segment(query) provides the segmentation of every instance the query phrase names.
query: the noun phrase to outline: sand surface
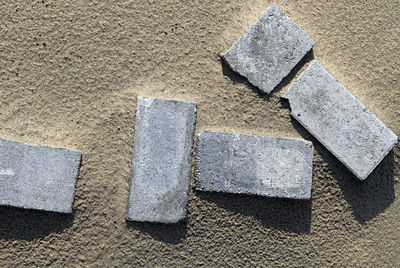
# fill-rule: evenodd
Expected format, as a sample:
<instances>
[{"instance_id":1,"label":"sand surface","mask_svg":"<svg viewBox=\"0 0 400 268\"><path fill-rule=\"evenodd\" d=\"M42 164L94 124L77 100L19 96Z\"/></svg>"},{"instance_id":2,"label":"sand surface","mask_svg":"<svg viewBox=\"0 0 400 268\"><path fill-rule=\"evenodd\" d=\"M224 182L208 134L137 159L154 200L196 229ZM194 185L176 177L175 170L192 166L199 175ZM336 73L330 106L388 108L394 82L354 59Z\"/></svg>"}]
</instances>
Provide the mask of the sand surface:
<instances>
[{"instance_id":1,"label":"sand surface","mask_svg":"<svg viewBox=\"0 0 400 268\"><path fill-rule=\"evenodd\" d=\"M291 118L288 104L279 98L300 72L291 74L271 95L263 95L221 62L220 57L256 20L269 5L271 1L114 1L3 1L0 6L0 138L74 149L84 153L74 204L74 212L71 216L5 207L0 207L0 266L109 267L152 266L180 267L202 265L210 267L225 266L322 267L326 266L383 267L400 266L400 194L399 173L400 149L397 145L366 181L361 184L322 146ZM304 138L313 142L315 149L312 202L295 201L236 195L190 192L187 221L171 226L142 223L125 223L134 128L134 114L137 95L198 102L197 130L217 130L283 137ZM399 136L400 132L400 70L400 1L288 1L276 2L316 43L314 50L297 70L303 70L312 58L317 59L358 98Z\"/></svg>"}]
</instances>

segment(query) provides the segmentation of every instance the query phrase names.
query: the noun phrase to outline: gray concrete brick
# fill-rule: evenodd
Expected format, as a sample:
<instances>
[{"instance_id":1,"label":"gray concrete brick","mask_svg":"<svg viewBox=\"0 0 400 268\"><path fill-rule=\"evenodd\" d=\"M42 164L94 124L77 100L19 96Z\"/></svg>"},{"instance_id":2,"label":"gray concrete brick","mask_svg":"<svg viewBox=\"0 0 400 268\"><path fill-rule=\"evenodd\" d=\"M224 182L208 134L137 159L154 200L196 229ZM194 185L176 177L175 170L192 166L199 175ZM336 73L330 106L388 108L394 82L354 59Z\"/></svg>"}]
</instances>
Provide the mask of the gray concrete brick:
<instances>
[{"instance_id":1,"label":"gray concrete brick","mask_svg":"<svg viewBox=\"0 0 400 268\"><path fill-rule=\"evenodd\" d=\"M186 208L191 170L191 152L193 144L194 127L196 115L196 105L192 103L155 99L139 97L136 111L134 145L132 164L132 173L127 216L128 220L153 222L174 223L186 217Z\"/></svg>"},{"instance_id":2,"label":"gray concrete brick","mask_svg":"<svg viewBox=\"0 0 400 268\"><path fill-rule=\"evenodd\" d=\"M79 171L81 160L81 153L64 149L33 145L19 142L4 140L0 140L0 205L2 205L64 213L70 213L72 210L76 181Z\"/></svg>"},{"instance_id":3,"label":"gray concrete brick","mask_svg":"<svg viewBox=\"0 0 400 268\"><path fill-rule=\"evenodd\" d=\"M314 43L305 32L300 29L292 20L288 18L280 8L276 4L272 4L262 15L254 25L223 55L223 58L234 71L247 78L249 82L265 93L270 93L290 72L312 48Z\"/></svg>"},{"instance_id":4,"label":"gray concrete brick","mask_svg":"<svg viewBox=\"0 0 400 268\"><path fill-rule=\"evenodd\" d=\"M291 115L298 121L317 139L349 169L361 180L365 180L368 176L388 153L398 141L397 136L389 129L371 112L359 101L318 62L314 61L299 77L281 97L288 99L291 107Z\"/></svg>"},{"instance_id":5,"label":"gray concrete brick","mask_svg":"<svg viewBox=\"0 0 400 268\"><path fill-rule=\"evenodd\" d=\"M313 160L313 147L311 142L302 140L258 136L205 131L198 134L198 143L196 155L196 178L195 189L202 191L209 191L252 194L270 197L277 197L297 199L311 199Z\"/></svg>"}]
</instances>

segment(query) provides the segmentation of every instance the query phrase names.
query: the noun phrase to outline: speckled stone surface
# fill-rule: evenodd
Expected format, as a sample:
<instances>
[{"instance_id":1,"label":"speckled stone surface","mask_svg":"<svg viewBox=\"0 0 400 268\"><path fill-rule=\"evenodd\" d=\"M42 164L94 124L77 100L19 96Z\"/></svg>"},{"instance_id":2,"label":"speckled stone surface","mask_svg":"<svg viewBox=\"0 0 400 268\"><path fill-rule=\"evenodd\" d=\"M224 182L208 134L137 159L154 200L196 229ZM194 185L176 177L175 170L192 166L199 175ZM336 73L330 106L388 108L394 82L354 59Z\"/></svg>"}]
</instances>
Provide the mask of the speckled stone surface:
<instances>
[{"instance_id":1,"label":"speckled stone surface","mask_svg":"<svg viewBox=\"0 0 400 268\"><path fill-rule=\"evenodd\" d=\"M200 133L198 137L198 147L196 155L196 190L250 194L272 197L277 197L297 199L311 199L313 156L313 147L311 142L303 140L267 137L250 135L206 131Z\"/></svg>"},{"instance_id":2,"label":"speckled stone surface","mask_svg":"<svg viewBox=\"0 0 400 268\"><path fill-rule=\"evenodd\" d=\"M79 173L79 169L81 160L81 153L64 149L33 145L19 142L4 140L0 140L0 205L12 206L30 209L34 209L65 213L71 213L74 196L76 180Z\"/></svg>"},{"instance_id":3,"label":"speckled stone surface","mask_svg":"<svg viewBox=\"0 0 400 268\"><path fill-rule=\"evenodd\" d=\"M185 218L187 199L191 169L191 152L193 144L194 125L196 116L196 105L191 103L139 97L137 106L136 115L133 158L132 163L132 174L128 205L127 219L134 221L173 223Z\"/></svg>"},{"instance_id":4,"label":"speckled stone surface","mask_svg":"<svg viewBox=\"0 0 400 268\"><path fill-rule=\"evenodd\" d=\"M359 101L318 62L313 60L313 63L307 68L284 94L282 97L289 100L291 109L291 115L298 121L350 170L361 180L365 180L368 176L389 152L398 141L397 136L389 129L371 112Z\"/></svg>"},{"instance_id":5,"label":"speckled stone surface","mask_svg":"<svg viewBox=\"0 0 400 268\"><path fill-rule=\"evenodd\" d=\"M285 14L276 4L272 4L262 15L254 25L223 55L223 59L227 62L234 71L246 77L250 83L257 87L265 93L270 93L281 81L312 48L314 43L306 33L302 30L290 19Z\"/></svg>"}]
</instances>

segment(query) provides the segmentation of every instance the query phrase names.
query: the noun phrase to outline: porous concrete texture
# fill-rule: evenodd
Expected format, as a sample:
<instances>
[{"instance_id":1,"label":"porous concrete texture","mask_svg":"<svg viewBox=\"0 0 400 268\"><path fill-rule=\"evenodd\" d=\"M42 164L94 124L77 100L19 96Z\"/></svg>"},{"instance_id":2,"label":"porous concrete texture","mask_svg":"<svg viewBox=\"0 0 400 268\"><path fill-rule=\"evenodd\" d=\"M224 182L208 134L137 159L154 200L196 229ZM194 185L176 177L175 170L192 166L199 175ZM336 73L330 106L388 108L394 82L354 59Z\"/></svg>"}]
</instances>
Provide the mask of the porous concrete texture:
<instances>
[{"instance_id":1,"label":"porous concrete texture","mask_svg":"<svg viewBox=\"0 0 400 268\"><path fill-rule=\"evenodd\" d=\"M334 155L361 180L365 180L369 175L389 152L398 141L397 136L389 129L369 110L359 101L317 61L313 61L310 65L289 88L282 97L288 99L291 107L291 115L298 121Z\"/></svg>"},{"instance_id":2,"label":"porous concrete texture","mask_svg":"<svg viewBox=\"0 0 400 268\"><path fill-rule=\"evenodd\" d=\"M204 131L199 134L196 155L196 189L202 191L210 191L259 195L264 196L297 199L311 199L313 160L313 147L311 141L292 139L268 137L231 133Z\"/></svg>"},{"instance_id":3,"label":"porous concrete texture","mask_svg":"<svg viewBox=\"0 0 400 268\"><path fill-rule=\"evenodd\" d=\"M128 204L127 219L133 221L140 221L170 223L175 223L185 218L191 167L191 153L193 145L194 126L196 117L196 104L186 102L139 97L137 102L134 143L132 162L132 174Z\"/></svg>"},{"instance_id":4,"label":"porous concrete texture","mask_svg":"<svg viewBox=\"0 0 400 268\"><path fill-rule=\"evenodd\" d=\"M81 153L64 149L47 147L0 139L0 205L13 206L22 208L43 210L64 213L71 213L74 197L76 180L79 173L79 168L81 160Z\"/></svg>"},{"instance_id":5,"label":"porous concrete texture","mask_svg":"<svg viewBox=\"0 0 400 268\"><path fill-rule=\"evenodd\" d=\"M261 16L257 21L222 57L234 71L247 78L249 82L265 93L270 93L291 71L312 48L314 43L306 33L288 17L284 13L276 4L272 4Z\"/></svg>"},{"instance_id":6,"label":"porous concrete texture","mask_svg":"<svg viewBox=\"0 0 400 268\"><path fill-rule=\"evenodd\" d=\"M133 1L2 1L0 8L0 137L31 143L82 151L82 162L71 216L9 207L0 207L0 263L6 267L130 267L157 266L180 267L194 266L215 267L237 266L304 267L400 267L400 183L400 145L396 145L368 179L361 183L323 146L306 131L290 114L288 102L280 98L288 85L273 94L261 96L239 80L237 74L221 62L220 55L245 33L271 3L265 0L227 1L214 0L192 1L173 0ZM125 221L130 179L134 132L134 121L137 95L197 103L196 129L311 140L314 147L312 202L251 196L199 192L190 187L187 220L171 225L130 222ZM400 100L398 86L400 52L398 38L400 7L395 1L347 1L283 0L276 3L315 41L314 56L321 63L384 123L398 135L400 131Z\"/></svg>"}]
</instances>

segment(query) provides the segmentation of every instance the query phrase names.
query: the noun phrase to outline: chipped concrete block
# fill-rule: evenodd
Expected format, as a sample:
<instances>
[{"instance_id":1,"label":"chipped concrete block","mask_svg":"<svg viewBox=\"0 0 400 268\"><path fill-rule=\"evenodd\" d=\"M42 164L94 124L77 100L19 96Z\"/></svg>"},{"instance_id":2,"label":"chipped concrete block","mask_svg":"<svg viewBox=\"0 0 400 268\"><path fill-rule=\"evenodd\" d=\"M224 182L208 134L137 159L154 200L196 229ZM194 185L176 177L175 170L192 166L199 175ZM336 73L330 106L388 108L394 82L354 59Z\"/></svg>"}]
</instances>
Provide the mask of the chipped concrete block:
<instances>
[{"instance_id":1,"label":"chipped concrete block","mask_svg":"<svg viewBox=\"0 0 400 268\"><path fill-rule=\"evenodd\" d=\"M0 139L0 205L12 206L30 209L34 209L65 213L71 213L75 190L76 180L78 176L81 159L81 153L69 150L28 144Z\"/></svg>"},{"instance_id":2,"label":"chipped concrete block","mask_svg":"<svg viewBox=\"0 0 400 268\"><path fill-rule=\"evenodd\" d=\"M359 101L318 62L314 61L299 77L281 97L288 99L291 107L291 115L298 121L317 139L349 169L361 180L365 180L368 176L388 153L398 141L397 136L389 129L371 112Z\"/></svg>"},{"instance_id":3,"label":"chipped concrete block","mask_svg":"<svg viewBox=\"0 0 400 268\"><path fill-rule=\"evenodd\" d=\"M300 29L292 20L288 18L280 8L276 4L272 4L262 15L258 20L222 57L234 71L247 78L249 82L265 93L270 93L290 72L312 48L314 43L305 32Z\"/></svg>"},{"instance_id":4,"label":"chipped concrete block","mask_svg":"<svg viewBox=\"0 0 400 268\"><path fill-rule=\"evenodd\" d=\"M186 217L186 208L191 170L191 152L193 144L194 127L196 115L196 105L192 103L138 97L135 124L134 146L132 164L132 173L127 216L128 220L153 222L174 223Z\"/></svg>"},{"instance_id":5,"label":"chipped concrete block","mask_svg":"<svg viewBox=\"0 0 400 268\"><path fill-rule=\"evenodd\" d=\"M202 191L209 191L252 194L270 197L277 197L297 199L311 199L313 159L313 147L311 142L302 140L282 138L276 138L239 134L203 131L198 136L198 146L196 154L196 189Z\"/></svg>"}]
</instances>

